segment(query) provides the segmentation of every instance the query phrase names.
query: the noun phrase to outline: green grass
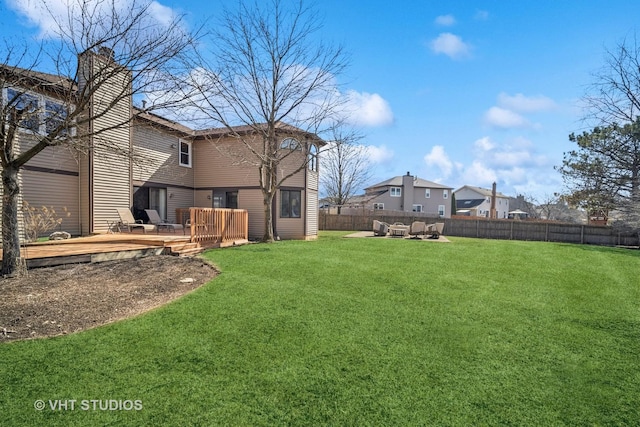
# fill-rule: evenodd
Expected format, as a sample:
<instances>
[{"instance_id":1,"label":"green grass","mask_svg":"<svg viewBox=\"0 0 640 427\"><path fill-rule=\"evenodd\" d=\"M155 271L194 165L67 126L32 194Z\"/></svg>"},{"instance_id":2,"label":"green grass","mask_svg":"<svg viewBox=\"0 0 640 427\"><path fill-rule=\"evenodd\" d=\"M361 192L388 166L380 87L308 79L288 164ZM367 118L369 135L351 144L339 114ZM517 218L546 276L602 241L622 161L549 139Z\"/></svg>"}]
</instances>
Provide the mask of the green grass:
<instances>
[{"instance_id":1,"label":"green grass","mask_svg":"<svg viewBox=\"0 0 640 427\"><path fill-rule=\"evenodd\" d=\"M137 318L67 337L0 345L0 425L373 425L636 425L640 419L640 251L563 244L451 238L451 244L387 239L344 239L344 233L326 232L315 242L290 241L210 251L204 256L222 269L222 274L208 285L170 305ZM89 399L142 400L141 411L34 410L36 399Z\"/></svg>"}]
</instances>

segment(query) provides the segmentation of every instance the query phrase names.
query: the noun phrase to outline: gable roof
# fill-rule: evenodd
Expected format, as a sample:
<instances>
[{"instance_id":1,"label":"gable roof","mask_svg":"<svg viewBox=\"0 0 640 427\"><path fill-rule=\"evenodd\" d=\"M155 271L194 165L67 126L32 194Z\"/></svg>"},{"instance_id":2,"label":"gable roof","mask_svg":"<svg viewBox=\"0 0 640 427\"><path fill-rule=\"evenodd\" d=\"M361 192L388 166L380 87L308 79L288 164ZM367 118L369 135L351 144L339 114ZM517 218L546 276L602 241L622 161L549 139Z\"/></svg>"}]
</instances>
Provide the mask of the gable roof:
<instances>
[{"instance_id":1,"label":"gable roof","mask_svg":"<svg viewBox=\"0 0 640 427\"><path fill-rule=\"evenodd\" d=\"M399 187L403 185L403 176L397 176L373 185L366 188L365 187L365 191L373 190L382 187L395 186ZM448 189L453 189L451 187L416 177L413 177L414 183L414 188L425 188Z\"/></svg>"},{"instance_id":2,"label":"gable roof","mask_svg":"<svg viewBox=\"0 0 640 427\"><path fill-rule=\"evenodd\" d=\"M491 197L492 195L492 191L493 190L484 188L466 185L454 191L454 193L456 193L464 189L467 189L475 192L485 197ZM496 197L505 198L509 198L509 196L507 196L499 192L496 192Z\"/></svg>"}]
</instances>

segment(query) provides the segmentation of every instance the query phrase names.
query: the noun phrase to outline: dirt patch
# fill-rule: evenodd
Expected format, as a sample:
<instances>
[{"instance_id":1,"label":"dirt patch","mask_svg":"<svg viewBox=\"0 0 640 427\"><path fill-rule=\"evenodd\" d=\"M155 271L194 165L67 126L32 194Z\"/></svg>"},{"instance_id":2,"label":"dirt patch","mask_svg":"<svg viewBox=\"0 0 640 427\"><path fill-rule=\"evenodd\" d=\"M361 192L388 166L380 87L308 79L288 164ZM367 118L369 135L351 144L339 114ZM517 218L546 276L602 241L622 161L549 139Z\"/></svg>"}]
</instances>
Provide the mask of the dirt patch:
<instances>
[{"instance_id":1,"label":"dirt patch","mask_svg":"<svg viewBox=\"0 0 640 427\"><path fill-rule=\"evenodd\" d=\"M199 287L216 276L217 272L214 267L197 258L182 258L171 256L151 256L144 258L88 264L81 264L33 269L24 277L0 280L0 342L62 335L76 332L140 314L153 308L160 306Z\"/></svg>"}]
</instances>

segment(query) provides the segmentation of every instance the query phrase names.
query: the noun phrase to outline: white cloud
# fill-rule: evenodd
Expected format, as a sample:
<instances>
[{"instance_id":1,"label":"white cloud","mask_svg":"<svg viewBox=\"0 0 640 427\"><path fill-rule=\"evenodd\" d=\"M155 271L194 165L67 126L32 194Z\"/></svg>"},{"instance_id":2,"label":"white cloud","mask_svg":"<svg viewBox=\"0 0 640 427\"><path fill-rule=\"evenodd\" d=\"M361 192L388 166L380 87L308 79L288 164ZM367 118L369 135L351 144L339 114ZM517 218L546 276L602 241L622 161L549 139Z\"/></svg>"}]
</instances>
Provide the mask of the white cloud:
<instances>
[{"instance_id":1,"label":"white cloud","mask_svg":"<svg viewBox=\"0 0 640 427\"><path fill-rule=\"evenodd\" d=\"M384 126L392 124L394 120L394 116L390 106L386 100L376 93L372 94L365 92L359 92L352 90L346 93L347 101L347 106L345 109L349 117L349 122L358 126L367 126L369 127Z\"/></svg>"},{"instance_id":2,"label":"white cloud","mask_svg":"<svg viewBox=\"0 0 640 427\"><path fill-rule=\"evenodd\" d=\"M393 158L394 154L393 150L389 149L384 145L379 146L365 146L365 152L368 159L371 164L381 164L390 162Z\"/></svg>"},{"instance_id":3,"label":"white cloud","mask_svg":"<svg viewBox=\"0 0 640 427\"><path fill-rule=\"evenodd\" d=\"M431 151L423 157L425 162L428 166L434 166L438 167L444 176L444 179L448 178L451 174L453 170L454 165L445 151L443 146L439 145L432 147Z\"/></svg>"},{"instance_id":4,"label":"white cloud","mask_svg":"<svg viewBox=\"0 0 640 427\"><path fill-rule=\"evenodd\" d=\"M28 24L38 29L40 38L56 38L60 30L69 31L69 23L72 18L76 23L80 21L82 8L88 9L87 13L96 18L94 24L99 24L99 17L110 16L113 10L125 17L129 17L133 13L139 12L146 4L136 4L135 10L131 11L133 3L131 0L115 0L107 2L88 2L84 0L6 0L9 7L27 20ZM153 0L149 5L149 18L157 24L167 25L177 17L171 8L162 5Z\"/></svg>"},{"instance_id":5,"label":"white cloud","mask_svg":"<svg viewBox=\"0 0 640 427\"><path fill-rule=\"evenodd\" d=\"M519 93L512 96L505 93L500 93L498 96L498 105L507 109L523 113L546 111L552 110L556 108L556 103L550 98L541 95L537 96L529 97Z\"/></svg>"},{"instance_id":6,"label":"white cloud","mask_svg":"<svg viewBox=\"0 0 640 427\"><path fill-rule=\"evenodd\" d=\"M455 17L453 15L449 14L447 15L443 15L439 16L435 19L435 23L438 25L443 26L451 26L455 25L456 21Z\"/></svg>"},{"instance_id":7,"label":"white cloud","mask_svg":"<svg viewBox=\"0 0 640 427\"><path fill-rule=\"evenodd\" d=\"M485 187L490 185L498 180L498 176L495 170L488 167L478 160L474 160L470 166L464 169L462 176L462 181L470 185Z\"/></svg>"},{"instance_id":8,"label":"white cloud","mask_svg":"<svg viewBox=\"0 0 640 427\"><path fill-rule=\"evenodd\" d=\"M495 145L491 140L489 137L483 137L474 142L474 146L482 151L488 151L492 150L495 146Z\"/></svg>"},{"instance_id":9,"label":"white cloud","mask_svg":"<svg viewBox=\"0 0 640 427\"><path fill-rule=\"evenodd\" d=\"M522 116L513 111L506 109L493 106L485 113L484 122L491 126L501 128L524 128L532 126L530 122Z\"/></svg>"},{"instance_id":10,"label":"white cloud","mask_svg":"<svg viewBox=\"0 0 640 427\"><path fill-rule=\"evenodd\" d=\"M431 41L430 47L435 54L444 54L454 59L458 59L466 57L470 55L471 46L463 41L461 37L450 33L441 33L437 38Z\"/></svg>"}]
</instances>

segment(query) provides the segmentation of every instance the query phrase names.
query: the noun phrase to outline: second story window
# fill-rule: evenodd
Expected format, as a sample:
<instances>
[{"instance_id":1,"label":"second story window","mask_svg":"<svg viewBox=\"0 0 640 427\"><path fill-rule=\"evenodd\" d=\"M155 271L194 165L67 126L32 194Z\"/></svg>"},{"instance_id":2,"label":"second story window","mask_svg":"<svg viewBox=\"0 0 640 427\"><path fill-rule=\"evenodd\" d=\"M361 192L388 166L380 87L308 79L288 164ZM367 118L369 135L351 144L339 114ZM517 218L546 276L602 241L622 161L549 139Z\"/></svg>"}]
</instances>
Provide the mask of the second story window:
<instances>
[{"instance_id":1,"label":"second story window","mask_svg":"<svg viewBox=\"0 0 640 427\"><path fill-rule=\"evenodd\" d=\"M426 189L425 190L425 198L430 198L430 189L428 188Z\"/></svg>"},{"instance_id":2,"label":"second story window","mask_svg":"<svg viewBox=\"0 0 640 427\"><path fill-rule=\"evenodd\" d=\"M62 102L39 94L21 91L10 87L2 90L1 97L2 102L10 104L9 107L18 110L23 110L23 114L19 124L21 129L37 134L45 135L50 134L57 128L64 123L68 116L68 109ZM62 136L67 135L67 129L65 129L57 135ZM75 129L71 128L72 135Z\"/></svg>"},{"instance_id":3,"label":"second story window","mask_svg":"<svg viewBox=\"0 0 640 427\"><path fill-rule=\"evenodd\" d=\"M192 165L192 146L191 142L180 140L179 145L179 162L180 166L191 167Z\"/></svg>"},{"instance_id":4,"label":"second story window","mask_svg":"<svg viewBox=\"0 0 640 427\"><path fill-rule=\"evenodd\" d=\"M296 150L300 150L302 149L300 144L296 139L292 138L285 138L281 143L280 148L283 149Z\"/></svg>"},{"instance_id":5,"label":"second story window","mask_svg":"<svg viewBox=\"0 0 640 427\"><path fill-rule=\"evenodd\" d=\"M390 192L390 196L393 197L401 197L401 187L391 187Z\"/></svg>"},{"instance_id":6,"label":"second story window","mask_svg":"<svg viewBox=\"0 0 640 427\"><path fill-rule=\"evenodd\" d=\"M443 198L446 199L448 198L449 193L447 189L446 189L444 190L443 191Z\"/></svg>"}]
</instances>

